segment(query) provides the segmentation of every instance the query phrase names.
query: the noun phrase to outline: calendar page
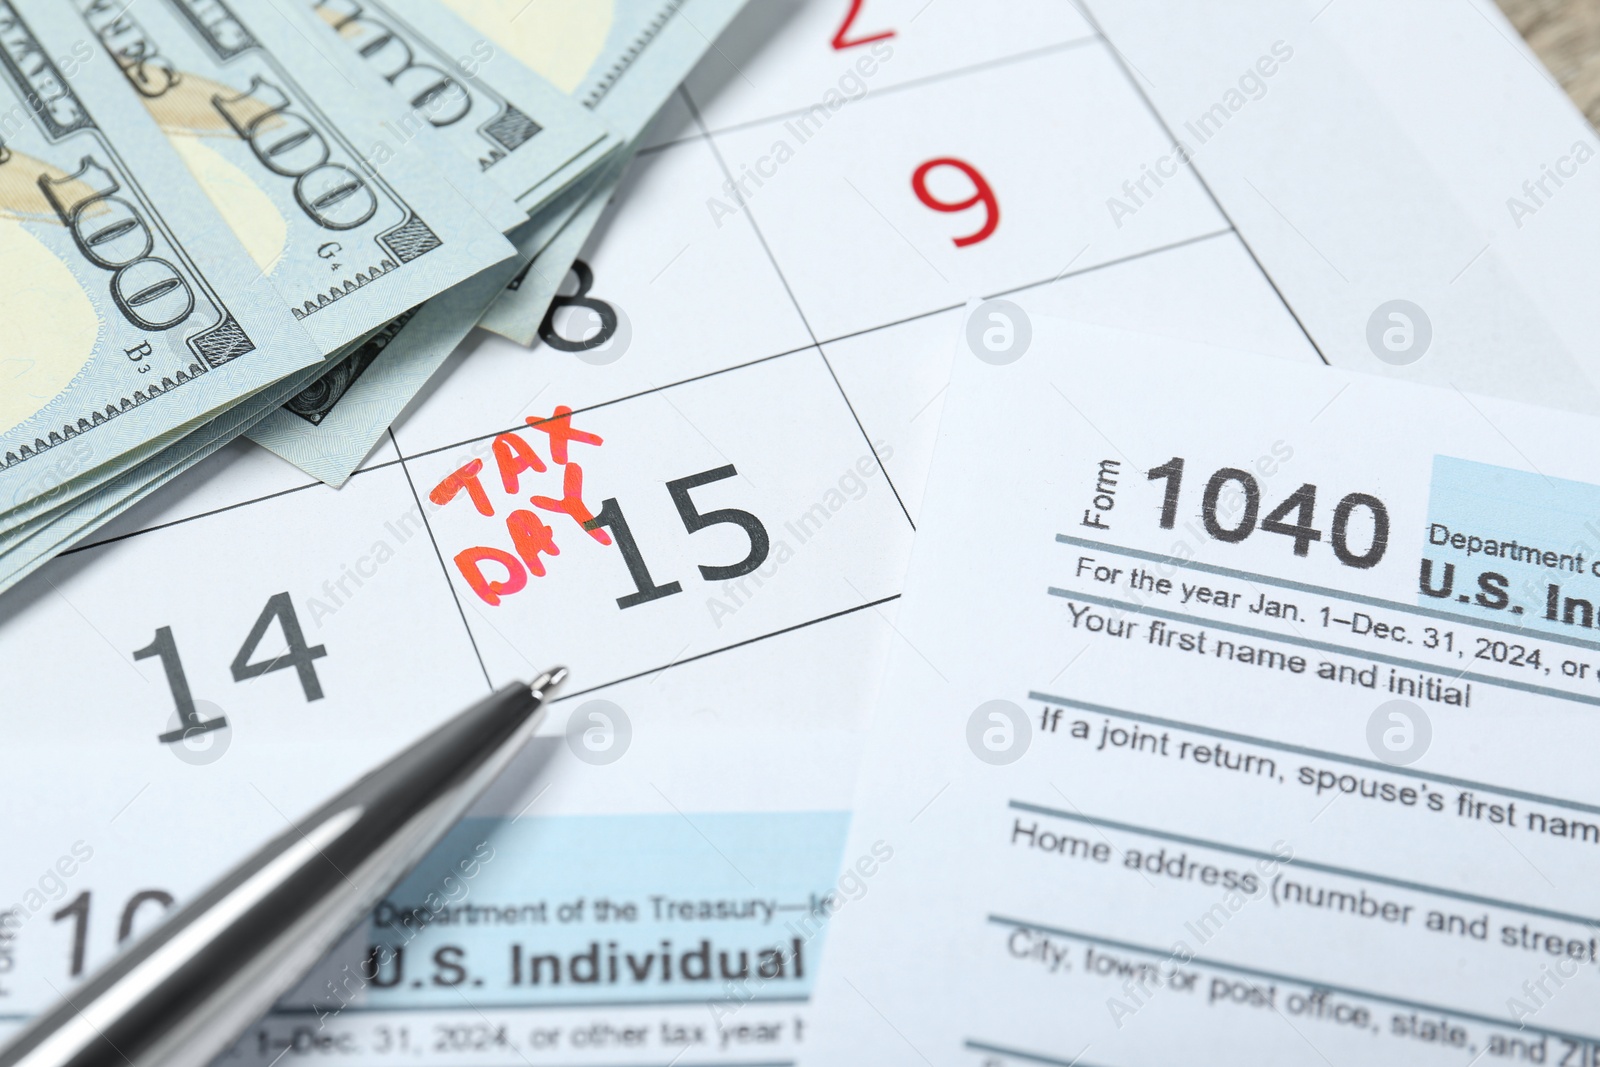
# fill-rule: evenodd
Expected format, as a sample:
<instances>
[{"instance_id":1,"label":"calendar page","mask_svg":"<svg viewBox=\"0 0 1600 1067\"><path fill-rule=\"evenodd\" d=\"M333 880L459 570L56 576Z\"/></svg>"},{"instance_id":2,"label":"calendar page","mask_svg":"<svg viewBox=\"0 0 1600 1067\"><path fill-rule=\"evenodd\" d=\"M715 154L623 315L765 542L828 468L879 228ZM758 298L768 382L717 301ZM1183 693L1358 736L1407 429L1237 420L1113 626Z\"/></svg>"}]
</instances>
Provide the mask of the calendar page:
<instances>
[{"instance_id":1,"label":"calendar page","mask_svg":"<svg viewBox=\"0 0 1600 1067\"><path fill-rule=\"evenodd\" d=\"M1326 303L1317 248L1253 234L1196 160L1153 183L1177 136L1128 58L1077 7L1026 0L1001 19L975 0L755 3L736 20L644 137L642 150L530 350L483 334L468 340L347 485L334 492L245 443L230 447L0 600L0 676L6 678L0 945L0 1037L319 801L487 691L561 662L573 671L535 744L450 837L333 956L240 1041L229 1061L454 1064L790 1063L812 1036L810 1004L831 914L860 890L845 844L859 743L886 657L903 639L896 613L952 359L990 319L971 299L1027 296L1030 309L1320 365L1332 354L1388 373L1392 363L1344 338L1350 314L1301 315ZM1237 47L1288 79L1317 48L1314 27ZM1409 168L1397 194L1421 206L1443 200L1431 176ZM1482 370L1482 358L1442 343L1434 357ZM1576 362L1547 388L1585 381Z\"/></svg>"}]
</instances>

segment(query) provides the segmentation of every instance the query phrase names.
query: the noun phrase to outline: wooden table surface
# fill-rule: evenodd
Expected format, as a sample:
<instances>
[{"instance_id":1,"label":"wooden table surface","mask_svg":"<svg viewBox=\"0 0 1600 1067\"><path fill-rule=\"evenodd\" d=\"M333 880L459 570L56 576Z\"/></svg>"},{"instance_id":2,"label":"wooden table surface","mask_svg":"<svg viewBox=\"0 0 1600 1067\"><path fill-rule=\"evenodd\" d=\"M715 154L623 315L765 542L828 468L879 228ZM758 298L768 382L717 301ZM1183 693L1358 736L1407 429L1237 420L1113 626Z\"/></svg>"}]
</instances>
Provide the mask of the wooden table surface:
<instances>
[{"instance_id":1,"label":"wooden table surface","mask_svg":"<svg viewBox=\"0 0 1600 1067\"><path fill-rule=\"evenodd\" d=\"M1600 128L1600 3L1595 0L1495 0L1592 124Z\"/></svg>"}]
</instances>

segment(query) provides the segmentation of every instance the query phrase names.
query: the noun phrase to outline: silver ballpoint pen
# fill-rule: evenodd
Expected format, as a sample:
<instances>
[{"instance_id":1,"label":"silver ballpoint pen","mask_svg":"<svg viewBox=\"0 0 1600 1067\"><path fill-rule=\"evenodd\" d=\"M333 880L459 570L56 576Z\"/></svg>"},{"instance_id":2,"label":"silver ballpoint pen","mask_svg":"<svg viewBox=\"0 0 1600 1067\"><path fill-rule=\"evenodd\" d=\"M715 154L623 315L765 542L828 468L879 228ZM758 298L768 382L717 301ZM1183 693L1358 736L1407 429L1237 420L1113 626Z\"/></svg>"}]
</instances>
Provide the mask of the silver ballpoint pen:
<instances>
[{"instance_id":1,"label":"silver ballpoint pen","mask_svg":"<svg viewBox=\"0 0 1600 1067\"><path fill-rule=\"evenodd\" d=\"M203 1067L216 1057L339 942L444 835L531 737L542 715L543 695L566 677L566 668L555 668L527 684L511 684L460 713L284 832L39 1016L0 1052L0 1067Z\"/></svg>"}]
</instances>

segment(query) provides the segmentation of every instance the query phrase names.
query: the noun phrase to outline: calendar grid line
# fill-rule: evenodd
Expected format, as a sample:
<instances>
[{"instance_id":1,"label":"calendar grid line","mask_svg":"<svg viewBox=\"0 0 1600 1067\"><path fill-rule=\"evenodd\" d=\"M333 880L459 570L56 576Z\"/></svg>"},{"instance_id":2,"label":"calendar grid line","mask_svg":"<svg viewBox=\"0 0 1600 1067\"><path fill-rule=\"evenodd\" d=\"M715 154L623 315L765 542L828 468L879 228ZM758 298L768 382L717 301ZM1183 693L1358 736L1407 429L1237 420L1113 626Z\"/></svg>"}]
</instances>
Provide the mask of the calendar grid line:
<instances>
[{"instance_id":1,"label":"calendar grid line","mask_svg":"<svg viewBox=\"0 0 1600 1067\"><path fill-rule=\"evenodd\" d=\"M475 637L465 615L464 609L451 578L432 526L405 461L403 457L398 461L418 510L441 568L441 574L454 602L488 689L493 692L494 686ZM399 447L391 427L388 431L391 443L399 453Z\"/></svg>"},{"instance_id":2,"label":"calendar grid line","mask_svg":"<svg viewBox=\"0 0 1600 1067\"><path fill-rule=\"evenodd\" d=\"M1237 236L1237 230L1230 227L1189 237L1084 267L1078 270L1059 273L1047 279L1026 283L992 293L991 297L1007 296L1050 285L1071 278L1075 278L1095 272L1105 268L1117 266L1191 245L1229 235Z\"/></svg>"},{"instance_id":3,"label":"calendar grid line","mask_svg":"<svg viewBox=\"0 0 1600 1067\"><path fill-rule=\"evenodd\" d=\"M820 344L817 344L816 351L845 404L863 439L877 464L912 530L916 530L916 524L902 498L857 412L833 366Z\"/></svg>"},{"instance_id":4,"label":"calendar grid line","mask_svg":"<svg viewBox=\"0 0 1600 1067\"><path fill-rule=\"evenodd\" d=\"M1185 152L1181 156L1185 165L1238 238L1258 270L1293 319L1296 325L1324 365L1332 366L1327 357L1273 277L1267 270L1231 215L1220 201L1189 153ZM1088 0L1070 0L1093 28L1129 84L1142 102L1146 110L1173 144L1178 144L1179 140L1166 119L1160 113L1119 50L1112 44L1088 6Z\"/></svg>"},{"instance_id":5,"label":"calendar grid line","mask_svg":"<svg viewBox=\"0 0 1600 1067\"><path fill-rule=\"evenodd\" d=\"M324 486L322 481L310 480L301 484L176 519L98 540L76 545L58 554L64 556L107 546L138 536L174 527L280 497ZM666 390L809 351L815 346L809 344L696 375L573 409L576 415L647 396ZM395 447L397 458L371 463L358 468L351 475L352 479L395 466L405 460L423 458L517 430L518 425L508 425L480 434L410 453L403 453L392 433L391 440Z\"/></svg>"},{"instance_id":6,"label":"calendar grid line","mask_svg":"<svg viewBox=\"0 0 1600 1067\"><path fill-rule=\"evenodd\" d=\"M775 272L789 299L812 341L813 345L817 344L816 334L799 302L795 297L787 278L772 253L759 226L754 219L749 205L737 184L733 184L738 204ZM710 150L725 178L733 183L732 173L714 139L709 133L699 110L685 89L680 88L679 92L691 114L692 119L700 131L700 136Z\"/></svg>"},{"instance_id":7,"label":"calendar grid line","mask_svg":"<svg viewBox=\"0 0 1600 1067\"><path fill-rule=\"evenodd\" d=\"M878 607L898 599L902 594L897 593L836 611L701 653L649 668L584 689L562 694L550 702L557 703L593 693L609 687L622 684L661 671L736 650L750 645L869 609Z\"/></svg>"},{"instance_id":8,"label":"calendar grid line","mask_svg":"<svg viewBox=\"0 0 1600 1067\"><path fill-rule=\"evenodd\" d=\"M1098 34L1092 33L1084 36L919 77L871 90L850 101L854 103L873 97L925 86L1093 44L1102 40ZM783 111L713 129L706 127L706 133L713 137L739 132L806 115L812 110L808 107ZM658 152L666 148L688 144L698 139L700 134L686 136L641 149L639 155ZM686 85L684 89L686 97L690 91Z\"/></svg>"},{"instance_id":9,"label":"calendar grid line","mask_svg":"<svg viewBox=\"0 0 1600 1067\"><path fill-rule=\"evenodd\" d=\"M1237 235L1233 228L1225 228L1172 242L1094 264L1072 271L1059 273L1048 278L1029 282L983 295L982 300L1009 296L1039 288L1191 245L1229 235ZM888 322L848 332L820 341L820 345L825 346L960 309L966 305L955 303Z\"/></svg>"},{"instance_id":10,"label":"calendar grid line","mask_svg":"<svg viewBox=\"0 0 1600 1067\"><path fill-rule=\"evenodd\" d=\"M820 343L812 326L774 254L741 191L738 197L744 216L779 280L855 423L885 480L913 531L915 523L899 491L877 451L857 412ZM708 132L700 112L685 89L679 88L682 97L724 176L730 184L734 183L733 175L714 139Z\"/></svg>"},{"instance_id":11,"label":"calendar grid line","mask_svg":"<svg viewBox=\"0 0 1600 1067\"><path fill-rule=\"evenodd\" d=\"M656 394L671 389L807 352L815 346L808 344L725 367L715 369L623 395L574 408L572 414L577 415ZM406 460L423 458L517 430L526 423L503 427L480 434L403 455ZM389 460L382 465L391 465L397 461Z\"/></svg>"},{"instance_id":12,"label":"calendar grid line","mask_svg":"<svg viewBox=\"0 0 1600 1067\"><path fill-rule=\"evenodd\" d=\"M273 499L294 494L323 485L321 481L309 481L301 484L202 512L98 540L78 544L57 553L58 558L112 545L139 536L164 530L204 518L236 510ZM393 461L354 471L352 477L391 465Z\"/></svg>"},{"instance_id":13,"label":"calendar grid line","mask_svg":"<svg viewBox=\"0 0 1600 1067\"><path fill-rule=\"evenodd\" d=\"M573 414L580 414L811 350L960 309L964 304L951 304L894 320L841 334L808 344L580 407ZM326 483L313 480L307 482L180 518L73 546L59 553L62 557L111 545L126 540L321 486ZM1072 271L986 294L984 299L1014 295L1177 249L1237 233L1233 227L1193 236L1098 263ZM404 452L391 434L398 457L364 465L352 473L352 479L397 465L403 461L423 458L497 436L518 429L509 424L484 433L411 452Z\"/></svg>"}]
</instances>

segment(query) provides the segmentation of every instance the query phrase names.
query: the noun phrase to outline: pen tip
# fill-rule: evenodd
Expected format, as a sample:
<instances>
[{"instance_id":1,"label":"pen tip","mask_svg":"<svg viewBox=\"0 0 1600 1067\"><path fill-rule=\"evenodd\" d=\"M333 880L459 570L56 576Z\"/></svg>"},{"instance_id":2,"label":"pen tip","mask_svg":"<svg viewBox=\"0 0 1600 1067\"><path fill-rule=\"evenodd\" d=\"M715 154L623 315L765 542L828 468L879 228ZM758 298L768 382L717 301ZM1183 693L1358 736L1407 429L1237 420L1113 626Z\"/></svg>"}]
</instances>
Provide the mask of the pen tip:
<instances>
[{"instance_id":1,"label":"pen tip","mask_svg":"<svg viewBox=\"0 0 1600 1067\"><path fill-rule=\"evenodd\" d=\"M532 681L529 687L536 697L543 697L548 690L558 686L565 680L569 673L567 668L563 666L558 666L544 672Z\"/></svg>"}]
</instances>

